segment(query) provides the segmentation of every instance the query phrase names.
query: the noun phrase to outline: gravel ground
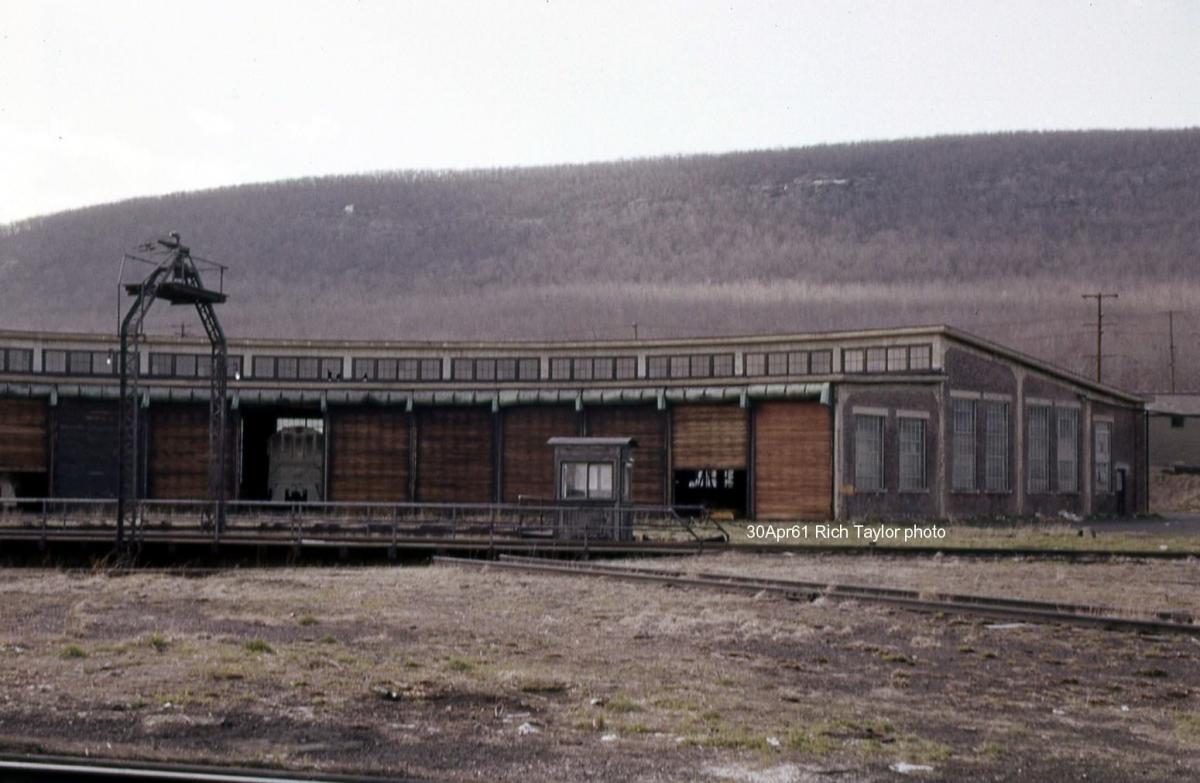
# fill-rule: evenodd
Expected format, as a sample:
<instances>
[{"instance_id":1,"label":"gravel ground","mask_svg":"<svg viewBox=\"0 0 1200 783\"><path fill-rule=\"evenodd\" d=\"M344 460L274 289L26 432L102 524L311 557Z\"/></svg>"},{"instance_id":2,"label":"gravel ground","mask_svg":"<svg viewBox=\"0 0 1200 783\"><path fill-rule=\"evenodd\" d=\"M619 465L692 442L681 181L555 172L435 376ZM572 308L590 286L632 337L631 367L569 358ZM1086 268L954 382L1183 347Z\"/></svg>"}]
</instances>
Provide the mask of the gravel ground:
<instances>
[{"instance_id":1,"label":"gravel ground","mask_svg":"<svg viewBox=\"0 0 1200 783\"><path fill-rule=\"evenodd\" d=\"M998 628L980 620L922 615L858 603L810 603L574 578L438 567L236 570L195 578L148 573L121 575L5 569L0 587L0 750L278 766L447 780L805 781L964 780L1179 780L1200 777L1200 644L1190 639L1041 626ZM1195 565L1081 565L920 561L739 555L693 561L708 570L825 569L830 575L875 574L881 584L921 578L949 585L1019 585L1032 597L1060 597L1062 590L1125 589L1135 602L1161 603L1158 582L1196 577ZM975 567L990 569L983 583L970 574Z\"/></svg>"}]
</instances>

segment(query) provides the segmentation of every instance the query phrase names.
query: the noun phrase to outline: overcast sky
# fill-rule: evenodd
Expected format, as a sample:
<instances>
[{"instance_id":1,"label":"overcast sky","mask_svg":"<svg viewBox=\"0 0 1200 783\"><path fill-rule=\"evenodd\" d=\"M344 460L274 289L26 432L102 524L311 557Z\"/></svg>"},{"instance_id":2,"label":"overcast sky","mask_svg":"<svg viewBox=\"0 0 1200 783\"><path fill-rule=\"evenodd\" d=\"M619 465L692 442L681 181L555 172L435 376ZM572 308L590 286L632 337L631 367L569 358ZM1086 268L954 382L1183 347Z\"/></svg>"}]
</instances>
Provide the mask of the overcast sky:
<instances>
[{"instance_id":1,"label":"overcast sky","mask_svg":"<svg viewBox=\"0 0 1200 783\"><path fill-rule=\"evenodd\" d=\"M862 2L548 1L410 2L59 2L0 0L0 223L47 212L141 195L313 175L385 170L509 166L809 145L819 143L1021 129L1184 127L1200 125L1200 0L1152 2L971 2Z\"/></svg>"}]
</instances>

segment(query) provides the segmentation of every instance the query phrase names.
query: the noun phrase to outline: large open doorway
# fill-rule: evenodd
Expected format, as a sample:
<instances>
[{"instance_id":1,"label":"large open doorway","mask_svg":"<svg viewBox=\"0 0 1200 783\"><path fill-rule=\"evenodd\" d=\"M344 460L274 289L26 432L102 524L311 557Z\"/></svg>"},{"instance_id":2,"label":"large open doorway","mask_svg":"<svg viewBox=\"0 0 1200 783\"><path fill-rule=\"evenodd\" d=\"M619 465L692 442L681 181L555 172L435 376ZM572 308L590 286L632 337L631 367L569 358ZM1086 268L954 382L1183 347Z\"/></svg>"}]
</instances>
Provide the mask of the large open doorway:
<instances>
[{"instance_id":1,"label":"large open doorway","mask_svg":"<svg viewBox=\"0 0 1200 783\"><path fill-rule=\"evenodd\" d=\"M746 513L747 486L745 469L687 469L674 471L673 476L674 501L676 506L703 506L711 512L730 515L734 518L744 518Z\"/></svg>"},{"instance_id":2,"label":"large open doorway","mask_svg":"<svg viewBox=\"0 0 1200 783\"><path fill-rule=\"evenodd\" d=\"M323 415L314 407L286 406L246 406L241 409L239 440L242 456L239 484L239 498L246 500L270 500L304 502L324 500L324 476L325 460Z\"/></svg>"}]
</instances>

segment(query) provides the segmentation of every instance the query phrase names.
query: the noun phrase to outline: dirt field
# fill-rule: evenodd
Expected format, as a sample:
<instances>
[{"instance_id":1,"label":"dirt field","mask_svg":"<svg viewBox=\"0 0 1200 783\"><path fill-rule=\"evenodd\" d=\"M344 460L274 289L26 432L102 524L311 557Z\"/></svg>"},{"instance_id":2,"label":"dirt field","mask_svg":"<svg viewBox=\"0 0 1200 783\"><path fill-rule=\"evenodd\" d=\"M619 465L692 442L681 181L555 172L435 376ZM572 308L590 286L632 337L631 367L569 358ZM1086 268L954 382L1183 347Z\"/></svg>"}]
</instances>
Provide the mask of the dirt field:
<instances>
[{"instance_id":1,"label":"dirt field","mask_svg":"<svg viewBox=\"0 0 1200 783\"><path fill-rule=\"evenodd\" d=\"M951 780L1180 780L1200 777L1200 643L1191 639L1036 626L1008 628L979 620L921 615L852 603L800 603L642 585L442 567L230 571L198 578L145 573L118 577L39 570L5 570L0 583L0 749L293 767L448 780L802 781ZM728 555L695 561L698 568L809 577L818 572L834 580L938 587L1076 599L1101 590L1107 602L1193 605L1198 563L1089 565L962 561L890 561L879 558Z\"/></svg>"}]
</instances>

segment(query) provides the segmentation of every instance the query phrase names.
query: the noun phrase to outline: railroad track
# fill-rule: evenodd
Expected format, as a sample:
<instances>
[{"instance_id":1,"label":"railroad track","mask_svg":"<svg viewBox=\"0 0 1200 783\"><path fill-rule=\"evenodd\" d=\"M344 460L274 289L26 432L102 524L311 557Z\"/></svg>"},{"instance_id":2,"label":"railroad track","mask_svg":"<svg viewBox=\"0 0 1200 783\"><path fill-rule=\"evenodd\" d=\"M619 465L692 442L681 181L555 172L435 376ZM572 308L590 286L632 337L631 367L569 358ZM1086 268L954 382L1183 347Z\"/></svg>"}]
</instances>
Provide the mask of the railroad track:
<instances>
[{"instance_id":1,"label":"railroad track","mask_svg":"<svg viewBox=\"0 0 1200 783\"><path fill-rule=\"evenodd\" d=\"M182 529L167 531L144 531L136 540L143 545L242 548L255 547L312 550L339 548L370 550L497 552L587 552L603 554L649 554L678 555L732 551L762 554L790 553L858 556L867 555L907 557L947 556L969 558L1013 558L1086 562L1116 559L1145 560L1184 560L1200 557L1196 550L1155 550L1059 549L1000 547L858 545L846 544L807 544L803 545L644 540L632 541L586 541L508 537L471 537L354 535L329 532L306 533L298 538L290 531L259 533L244 531L226 533L215 543L210 532ZM103 546L111 542L115 533L109 528L17 528L0 526L0 554L13 545L48 547L55 544Z\"/></svg>"},{"instance_id":2,"label":"railroad track","mask_svg":"<svg viewBox=\"0 0 1200 783\"><path fill-rule=\"evenodd\" d=\"M490 568L522 572L591 577L661 584L747 594L767 593L794 600L812 601L822 597L834 600L854 600L887 605L918 612L972 615L1007 621L1084 626L1145 633L1175 633L1200 637L1200 628L1188 614L1173 612L1157 612L1149 616L1123 615L1113 608L984 596L921 592L902 589L761 578L709 572L690 573L675 570L595 564L550 563L540 559L501 555L497 561L444 557L433 557L435 563L472 568Z\"/></svg>"},{"instance_id":3,"label":"railroad track","mask_svg":"<svg viewBox=\"0 0 1200 783\"><path fill-rule=\"evenodd\" d=\"M141 781L148 783L381 783L385 781L401 782L412 779L393 777L370 777L275 771L174 764L164 764L56 756L24 756L0 755L0 779L17 783L54 783L70 781Z\"/></svg>"}]
</instances>

